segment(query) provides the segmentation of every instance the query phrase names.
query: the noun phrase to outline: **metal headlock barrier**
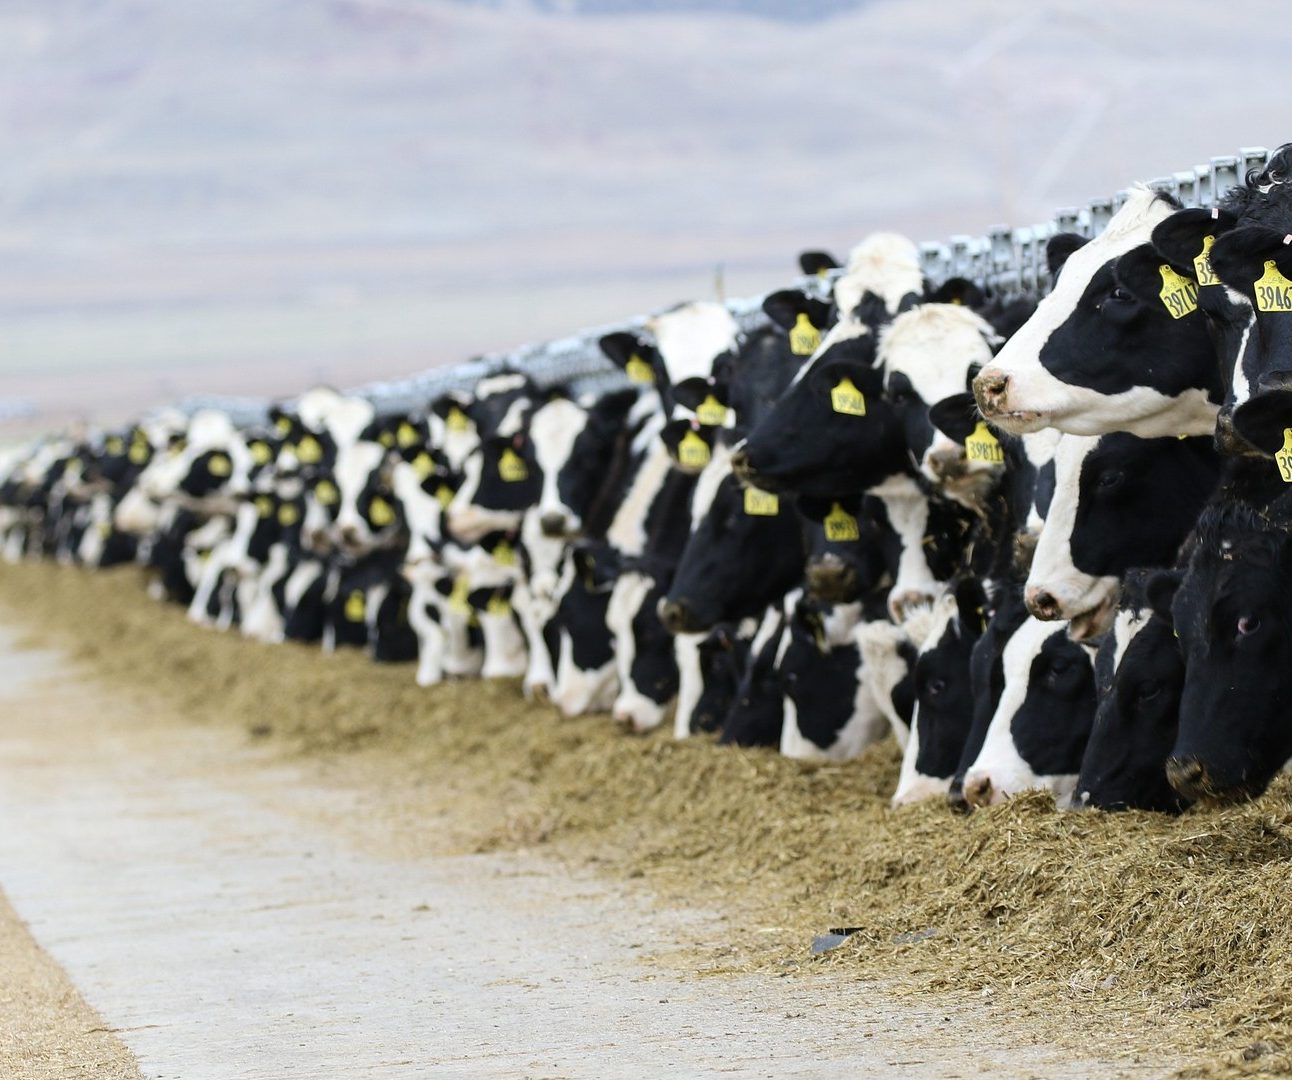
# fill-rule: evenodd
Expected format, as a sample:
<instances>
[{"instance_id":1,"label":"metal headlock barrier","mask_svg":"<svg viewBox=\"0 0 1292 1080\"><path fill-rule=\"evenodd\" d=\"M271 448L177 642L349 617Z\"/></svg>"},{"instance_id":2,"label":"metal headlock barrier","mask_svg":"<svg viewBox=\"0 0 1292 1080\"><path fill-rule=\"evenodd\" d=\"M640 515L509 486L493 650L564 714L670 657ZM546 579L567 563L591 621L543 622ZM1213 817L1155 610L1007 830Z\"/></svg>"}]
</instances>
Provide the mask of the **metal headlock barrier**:
<instances>
[{"instance_id":1,"label":"metal headlock barrier","mask_svg":"<svg viewBox=\"0 0 1292 1080\"><path fill-rule=\"evenodd\" d=\"M944 242L924 242L919 245L921 268L926 279L935 287L952 277L965 277L991 294L1007 300L1022 297L1040 298L1049 288L1045 246L1054 234L1071 231L1090 238L1098 234L1127 199L1130 189L1124 189L1107 198L1092 199L1083 207L1061 207L1050 221L1025 227L991 226L984 235L954 235ZM525 371L540 387L566 386L575 394L603 391L628 384L625 376L604 357L597 342L606 333L643 328L649 316L639 316L623 322L584 330L559 340L495 354L454 366L431 370L403 379L369 384L346 391L371 400L381 414L417 411L440 394L453 390L469 391L480 378L505 370ZM1253 170L1259 171L1268 161L1269 151L1261 147L1243 147L1236 154L1211 157L1208 163L1148 181L1146 187L1172 195L1186 208L1208 208ZM266 402L242 398L189 397L179 406L187 411L210 406L226 409L240 422L250 423L265 416ZM742 332L749 333L767 324L761 296L725 302ZM827 299L840 269L821 276L801 277L785 285Z\"/></svg>"}]
</instances>

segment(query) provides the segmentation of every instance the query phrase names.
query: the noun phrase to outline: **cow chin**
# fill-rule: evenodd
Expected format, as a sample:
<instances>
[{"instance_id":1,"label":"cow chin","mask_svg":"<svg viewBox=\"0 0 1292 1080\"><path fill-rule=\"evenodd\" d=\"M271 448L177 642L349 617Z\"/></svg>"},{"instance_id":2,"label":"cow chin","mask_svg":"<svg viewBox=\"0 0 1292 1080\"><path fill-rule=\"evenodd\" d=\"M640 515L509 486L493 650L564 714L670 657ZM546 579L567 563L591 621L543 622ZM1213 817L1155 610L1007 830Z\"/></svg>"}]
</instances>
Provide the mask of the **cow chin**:
<instances>
[{"instance_id":1,"label":"cow chin","mask_svg":"<svg viewBox=\"0 0 1292 1080\"><path fill-rule=\"evenodd\" d=\"M944 778L931 777L918 774L906 782L901 783L891 799L891 807L896 808L912 805L931 800L946 797L950 790L952 781L950 777Z\"/></svg>"},{"instance_id":2,"label":"cow chin","mask_svg":"<svg viewBox=\"0 0 1292 1080\"><path fill-rule=\"evenodd\" d=\"M1089 641L1107 632L1111 626L1116 614L1118 590L1114 587L1094 606L1069 619L1068 635L1071 640L1077 642Z\"/></svg>"}]
</instances>

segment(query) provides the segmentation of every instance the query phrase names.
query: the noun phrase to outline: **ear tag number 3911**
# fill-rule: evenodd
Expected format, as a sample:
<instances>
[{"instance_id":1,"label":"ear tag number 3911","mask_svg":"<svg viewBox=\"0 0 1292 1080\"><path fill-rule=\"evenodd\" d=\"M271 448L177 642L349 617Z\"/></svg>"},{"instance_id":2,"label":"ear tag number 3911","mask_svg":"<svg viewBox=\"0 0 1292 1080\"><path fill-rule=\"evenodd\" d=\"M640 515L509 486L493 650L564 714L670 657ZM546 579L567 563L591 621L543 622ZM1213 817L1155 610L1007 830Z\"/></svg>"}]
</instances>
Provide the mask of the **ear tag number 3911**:
<instances>
[{"instance_id":1,"label":"ear tag number 3911","mask_svg":"<svg viewBox=\"0 0 1292 1080\"><path fill-rule=\"evenodd\" d=\"M830 394L832 407L835 412L842 414L856 416L866 416L866 407L864 394L858 389L849 377L845 376L835 385Z\"/></svg>"}]
</instances>

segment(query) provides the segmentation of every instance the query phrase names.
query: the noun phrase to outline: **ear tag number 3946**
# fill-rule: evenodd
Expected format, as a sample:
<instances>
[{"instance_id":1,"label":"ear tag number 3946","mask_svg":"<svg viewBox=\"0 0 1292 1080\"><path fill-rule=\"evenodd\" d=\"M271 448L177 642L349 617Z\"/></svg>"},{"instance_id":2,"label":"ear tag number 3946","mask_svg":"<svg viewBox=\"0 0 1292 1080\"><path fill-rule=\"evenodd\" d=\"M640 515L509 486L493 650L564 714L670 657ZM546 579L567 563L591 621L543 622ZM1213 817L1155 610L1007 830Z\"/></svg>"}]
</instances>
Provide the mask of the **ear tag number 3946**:
<instances>
[{"instance_id":1,"label":"ear tag number 3946","mask_svg":"<svg viewBox=\"0 0 1292 1080\"><path fill-rule=\"evenodd\" d=\"M832 407L835 412L842 414L856 416L866 416L866 407L864 394L858 389L849 377L845 376L835 385L830 394Z\"/></svg>"},{"instance_id":2,"label":"ear tag number 3946","mask_svg":"<svg viewBox=\"0 0 1292 1080\"><path fill-rule=\"evenodd\" d=\"M1265 312L1292 312L1292 281L1280 272L1274 260L1265 260L1264 265L1264 274L1253 284L1257 310Z\"/></svg>"}]
</instances>

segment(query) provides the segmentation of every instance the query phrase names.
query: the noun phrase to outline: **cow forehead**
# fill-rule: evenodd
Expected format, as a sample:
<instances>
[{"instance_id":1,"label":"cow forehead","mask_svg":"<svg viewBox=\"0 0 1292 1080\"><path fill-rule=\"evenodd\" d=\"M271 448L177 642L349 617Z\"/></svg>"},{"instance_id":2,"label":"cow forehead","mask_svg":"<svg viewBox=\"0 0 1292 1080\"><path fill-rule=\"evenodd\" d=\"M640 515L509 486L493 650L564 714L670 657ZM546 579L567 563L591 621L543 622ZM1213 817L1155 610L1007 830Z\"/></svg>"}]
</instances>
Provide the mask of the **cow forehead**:
<instances>
[{"instance_id":1,"label":"cow forehead","mask_svg":"<svg viewBox=\"0 0 1292 1080\"><path fill-rule=\"evenodd\" d=\"M330 411L325 426L339 447L359 440L361 434L375 419L375 409L370 402L357 398L341 398Z\"/></svg>"},{"instance_id":2,"label":"cow forehead","mask_svg":"<svg viewBox=\"0 0 1292 1080\"><path fill-rule=\"evenodd\" d=\"M385 450L377 443L365 440L345 446L339 451L334 469L337 485L343 495L355 497L361 492L371 474L379 467L385 455Z\"/></svg>"},{"instance_id":3,"label":"cow forehead","mask_svg":"<svg viewBox=\"0 0 1292 1080\"><path fill-rule=\"evenodd\" d=\"M906 237L895 233L876 233L866 238L851 251L845 272L835 283L833 293L836 304L842 313L852 313L868 291L881 298L889 312L895 312L906 295L923 293L924 283L920 269L918 247Z\"/></svg>"},{"instance_id":4,"label":"cow forehead","mask_svg":"<svg viewBox=\"0 0 1292 1080\"><path fill-rule=\"evenodd\" d=\"M922 400L931 405L950 395L963 392L970 365L985 365L992 358L991 343L996 338L992 327L966 307L948 304L925 304L897 316L881 335L878 358L887 373L900 373L907 377Z\"/></svg>"},{"instance_id":5,"label":"cow forehead","mask_svg":"<svg viewBox=\"0 0 1292 1080\"><path fill-rule=\"evenodd\" d=\"M589 414L581 407L568 399L559 399L541 406L531 417L529 431L534 447L535 456L541 469L548 475L555 473L570 455L575 441L586 425Z\"/></svg>"},{"instance_id":6,"label":"cow forehead","mask_svg":"<svg viewBox=\"0 0 1292 1080\"><path fill-rule=\"evenodd\" d=\"M735 347L739 328L725 305L705 301L689 303L654 317L646 324L653 334L670 381L675 384L687 378L709 376L715 357Z\"/></svg>"}]
</instances>

